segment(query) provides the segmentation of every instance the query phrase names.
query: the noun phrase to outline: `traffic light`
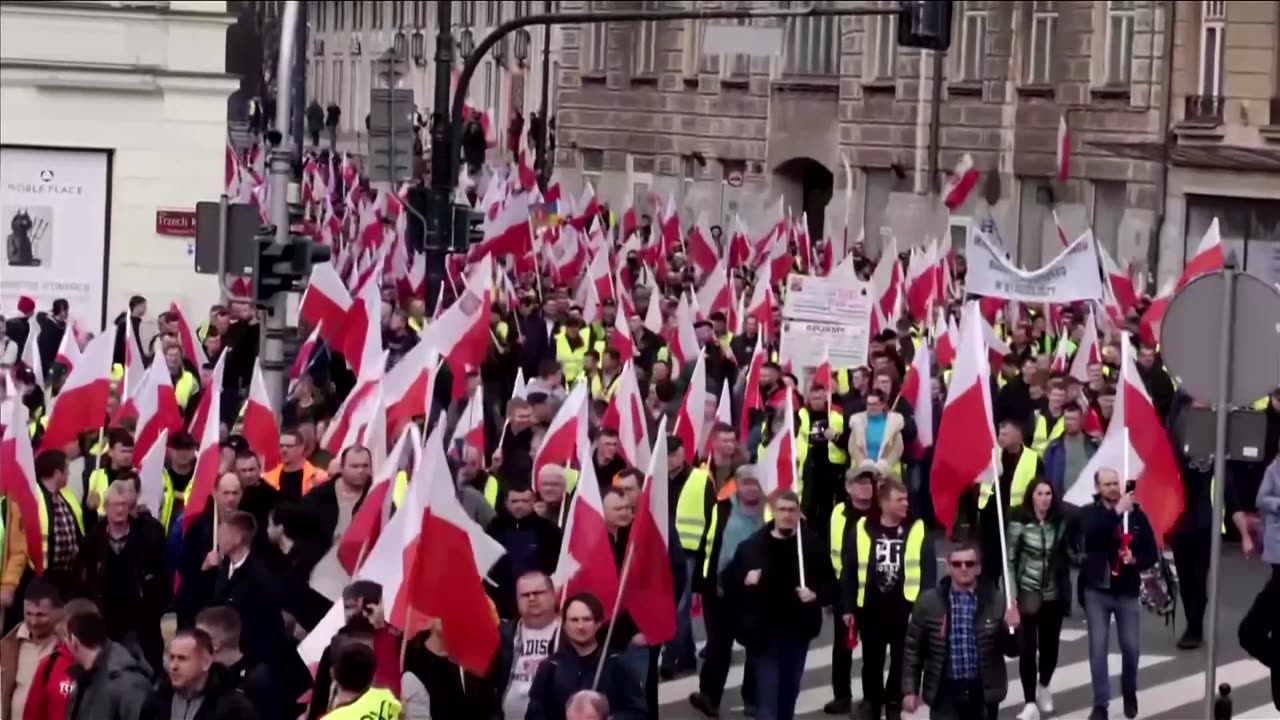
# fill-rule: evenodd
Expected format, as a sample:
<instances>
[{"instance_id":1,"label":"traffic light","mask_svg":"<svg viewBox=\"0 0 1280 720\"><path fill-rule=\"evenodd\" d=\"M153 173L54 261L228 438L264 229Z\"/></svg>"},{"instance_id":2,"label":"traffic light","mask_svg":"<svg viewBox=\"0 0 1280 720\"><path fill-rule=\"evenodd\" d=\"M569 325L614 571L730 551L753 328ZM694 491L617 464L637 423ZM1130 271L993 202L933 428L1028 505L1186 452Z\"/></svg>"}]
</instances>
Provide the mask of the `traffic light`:
<instances>
[{"instance_id":1,"label":"traffic light","mask_svg":"<svg viewBox=\"0 0 1280 720\"><path fill-rule=\"evenodd\" d=\"M454 205L454 226L452 234L452 249L456 252L467 252L472 245L483 240L483 227L484 217L483 213L461 205Z\"/></svg>"},{"instance_id":2,"label":"traffic light","mask_svg":"<svg viewBox=\"0 0 1280 720\"><path fill-rule=\"evenodd\" d=\"M300 281L309 275L314 264L328 261L331 257L331 250L328 246L320 244L305 236L292 235L288 244L280 245L275 243L274 228L267 226L255 238L257 252L253 274L253 297L256 303L264 305L269 303L276 294L293 290Z\"/></svg>"},{"instance_id":3,"label":"traffic light","mask_svg":"<svg viewBox=\"0 0 1280 720\"><path fill-rule=\"evenodd\" d=\"M953 7L953 0L901 0L897 28L897 41L900 46L926 49L942 52L947 51L951 43Z\"/></svg>"}]
</instances>

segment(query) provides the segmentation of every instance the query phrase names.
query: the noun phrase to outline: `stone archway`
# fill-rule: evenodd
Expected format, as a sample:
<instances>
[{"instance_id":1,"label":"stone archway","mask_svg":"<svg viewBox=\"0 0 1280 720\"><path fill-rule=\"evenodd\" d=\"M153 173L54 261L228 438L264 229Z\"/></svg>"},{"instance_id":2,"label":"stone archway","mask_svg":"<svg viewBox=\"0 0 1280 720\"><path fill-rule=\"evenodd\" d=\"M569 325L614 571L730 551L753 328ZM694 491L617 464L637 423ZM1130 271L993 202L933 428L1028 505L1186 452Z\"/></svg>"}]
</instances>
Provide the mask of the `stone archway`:
<instances>
[{"instance_id":1,"label":"stone archway","mask_svg":"<svg viewBox=\"0 0 1280 720\"><path fill-rule=\"evenodd\" d=\"M781 163L774 168L774 176L787 205L797 214L802 212L807 213L810 237L815 240L823 237L825 214L825 208L831 200L834 188L834 175L823 164L809 157L794 157Z\"/></svg>"}]
</instances>

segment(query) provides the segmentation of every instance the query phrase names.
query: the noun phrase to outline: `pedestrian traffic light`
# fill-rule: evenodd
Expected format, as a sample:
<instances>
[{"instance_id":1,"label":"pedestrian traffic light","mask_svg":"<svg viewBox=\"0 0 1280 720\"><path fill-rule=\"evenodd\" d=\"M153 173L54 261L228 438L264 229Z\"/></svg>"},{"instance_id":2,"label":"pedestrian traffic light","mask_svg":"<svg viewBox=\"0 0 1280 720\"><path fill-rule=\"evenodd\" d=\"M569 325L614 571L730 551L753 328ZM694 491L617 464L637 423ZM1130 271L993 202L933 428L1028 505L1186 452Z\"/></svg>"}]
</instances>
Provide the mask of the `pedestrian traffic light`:
<instances>
[{"instance_id":1,"label":"pedestrian traffic light","mask_svg":"<svg viewBox=\"0 0 1280 720\"><path fill-rule=\"evenodd\" d=\"M282 245L275 242L274 227L266 226L255 238L257 249L253 274L253 298L257 304L268 304L277 293L292 291L303 278L309 277L314 264L329 261L332 252L328 246L317 243L307 236L293 235L288 243Z\"/></svg>"},{"instance_id":2,"label":"pedestrian traffic light","mask_svg":"<svg viewBox=\"0 0 1280 720\"><path fill-rule=\"evenodd\" d=\"M925 49L941 52L947 51L951 43L953 7L953 0L901 0L897 28L897 41L900 46Z\"/></svg>"}]
</instances>

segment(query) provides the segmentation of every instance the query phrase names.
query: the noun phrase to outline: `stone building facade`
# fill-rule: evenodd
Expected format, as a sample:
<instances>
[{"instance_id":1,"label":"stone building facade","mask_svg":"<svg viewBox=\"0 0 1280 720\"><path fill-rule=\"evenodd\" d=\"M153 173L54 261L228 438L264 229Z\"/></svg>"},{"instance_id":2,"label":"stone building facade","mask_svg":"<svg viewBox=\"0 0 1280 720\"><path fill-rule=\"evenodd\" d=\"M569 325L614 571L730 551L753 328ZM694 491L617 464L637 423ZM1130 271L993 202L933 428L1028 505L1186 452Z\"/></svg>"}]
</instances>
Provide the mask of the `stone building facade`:
<instances>
[{"instance_id":1,"label":"stone building facade","mask_svg":"<svg viewBox=\"0 0 1280 720\"><path fill-rule=\"evenodd\" d=\"M873 248L892 233L902 241L948 233L959 248L970 226L986 224L1025 267L1037 267L1060 248L1053 226L1054 213L1070 235L1090 226L1112 253L1166 277L1176 272L1216 208L1231 209L1251 258L1280 253L1280 240L1264 200L1280 193L1280 148L1273 133L1280 85L1280 2L1170 2L1159 0L956 0L951 50L936 63L932 52L897 47L895 16L754 20L755 25L781 27L781 49L760 42L757 56L704 54L708 24L738 21L670 21L566 26L561 33L561 68L556 99L559 129L557 171L572 188L587 179L616 202L675 193L686 212L707 211L711 222L727 223L735 212L750 220L781 195L794 212L807 211L813 231L838 232L848 218L851 236L861 231ZM939 185L966 152L983 177L965 205L947 216L929 196L930 129L937 102ZM584 2L561 2L563 11L691 7L685 2ZM1065 115L1073 147L1067 180L1055 179L1057 125ZM797 6L802 3L722 1L696 7ZM898 4L871 0L829 5L867 9ZM1205 92L1201 55L1213 57ZM940 93L934 98L934 68L941 69ZM1235 198L1220 201L1205 195L1206 188Z\"/></svg>"}]
</instances>

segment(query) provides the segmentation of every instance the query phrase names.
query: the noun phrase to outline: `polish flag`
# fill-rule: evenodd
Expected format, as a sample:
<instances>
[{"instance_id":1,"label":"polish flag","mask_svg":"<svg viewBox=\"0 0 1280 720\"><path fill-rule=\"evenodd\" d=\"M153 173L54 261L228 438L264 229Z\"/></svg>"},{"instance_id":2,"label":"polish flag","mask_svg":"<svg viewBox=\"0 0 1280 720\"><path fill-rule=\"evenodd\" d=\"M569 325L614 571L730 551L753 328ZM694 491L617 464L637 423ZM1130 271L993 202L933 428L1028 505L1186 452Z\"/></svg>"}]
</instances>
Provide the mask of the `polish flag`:
<instances>
[{"instance_id":1,"label":"polish flag","mask_svg":"<svg viewBox=\"0 0 1280 720\"><path fill-rule=\"evenodd\" d=\"M940 368L950 368L955 360L958 344L959 332L953 317L946 317L944 324L943 316L939 316L938 320L935 326L935 345L934 352L935 358Z\"/></svg>"},{"instance_id":2,"label":"polish flag","mask_svg":"<svg viewBox=\"0 0 1280 720\"><path fill-rule=\"evenodd\" d=\"M1163 318L1177 286L1174 280L1170 278L1150 304L1140 320L1140 336L1143 342L1153 347L1158 345Z\"/></svg>"},{"instance_id":3,"label":"polish flag","mask_svg":"<svg viewBox=\"0 0 1280 720\"><path fill-rule=\"evenodd\" d=\"M609 334L608 345L619 352L623 362L628 362L634 359L635 353L635 343L632 337L628 320L635 312L625 312L622 306L626 303L621 303L615 315L614 326ZM620 297L626 298L626 294Z\"/></svg>"},{"instance_id":4,"label":"polish flag","mask_svg":"<svg viewBox=\"0 0 1280 720\"><path fill-rule=\"evenodd\" d=\"M585 232L591 225L594 220L598 219L600 206L596 193L590 182L586 182L577 205L582 209L568 219L568 224L578 231Z\"/></svg>"},{"instance_id":5,"label":"polish flag","mask_svg":"<svg viewBox=\"0 0 1280 720\"><path fill-rule=\"evenodd\" d=\"M219 411L223 386L222 380L227 352L220 355L213 374L213 380L205 390L203 395L209 398L206 420L200 429L198 454L195 469L188 488L188 494L183 513L183 529L185 533L195 519L201 516L212 497L218 480L221 456Z\"/></svg>"},{"instance_id":6,"label":"polish flag","mask_svg":"<svg viewBox=\"0 0 1280 720\"><path fill-rule=\"evenodd\" d=\"M198 370L208 365L208 359L194 329L185 316L179 304L175 301L170 304L169 311L176 319L180 343L184 356L194 364Z\"/></svg>"},{"instance_id":7,"label":"polish flag","mask_svg":"<svg viewBox=\"0 0 1280 720\"><path fill-rule=\"evenodd\" d=\"M404 428L390 454L376 469L364 501L355 512L347 529L340 538L337 557L345 572L350 576L355 576L387 525L394 509L394 493L397 475L400 470L407 452L412 450L412 463L409 467L410 479L416 474L418 465L421 461L421 434L416 425L410 424Z\"/></svg>"},{"instance_id":8,"label":"polish flag","mask_svg":"<svg viewBox=\"0 0 1280 720\"><path fill-rule=\"evenodd\" d=\"M704 274L703 283L696 296L697 303L707 317L716 312L723 313L727 319L733 314L733 304L732 287L728 274L728 267L725 261L721 260L708 272Z\"/></svg>"},{"instance_id":9,"label":"polish flag","mask_svg":"<svg viewBox=\"0 0 1280 720\"><path fill-rule=\"evenodd\" d=\"M747 230L744 223L739 215L735 214L731 223L730 235L727 247L727 258L731 268L739 268L747 266L752 260L753 253Z\"/></svg>"},{"instance_id":10,"label":"polish flag","mask_svg":"<svg viewBox=\"0 0 1280 720\"><path fill-rule=\"evenodd\" d=\"M1071 376L1083 382L1088 382L1088 365L1102 362L1101 352L1095 314L1091 311L1087 317L1086 321L1076 353L1069 370Z\"/></svg>"},{"instance_id":11,"label":"polish flag","mask_svg":"<svg viewBox=\"0 0 1280 720\"><path fill-rule=\"evenodd\" d=\"M715 422L732 426L731 411L731 393L729 383L725 382L722 387L715 415ZM710 457L713 450L714 434L706 427L706 431L702 447L703 457Z\"/></svg>"},{"instance_id":12,"label":"polish flag","mask_svg":"<svg viewBox=\"0 0 1280 720\"><path fill-rule=\"evenodd\" d=\"M784 392L782 426L774 432L762 458L758 462L761 489L772 502L781 493L787 490L799 490L796 463L793 392Z\"/></svg>"},{"instance_id":13,"label":"polish flag","mask_svg":"<svg viewBox=\"0 0 1280 720\"><path fill-rule=\"evenodd\" d=\"M774 299L771 283L772 277L767 264L757 276L754 288L742 318L755 317L758 323L760 336L771 340L778 337L779 328L775 327L772 310Z\"/></svg>"},{"instance_id":14,"label":"polish flag","mask_svg":"<svg viewBox=\"0 0 1280 720\"><path fill-rule=\"evenodd\" d=\"M529 221L530 206L528 193L517 193L510 196L497 207L497 213L487 214L483 226L483 240L473 245L468 254L468 259L473 262L487 254L498 256L513 255L520 257L533 249L533 236Z\"/></svg>"},{"instance_id":15,"label":"polish flag","mask_svg":"<svg viewBox=\"0 0 1280 720\"><path fill-rule=\"evenodd\" d=\"M491 342L489 321L491 304L493 268L492 256L486 256L473 267L461 295L444 313L423 332L423 341L442 351L450 368L453 379L452 398L459 399L465 394L467 374L478 370L486 355Z\"/></svg>"},{"instance_id":16,"label":"polish flag","mask_svg":"<svg viewBox=\"0 0 1280 720\"><path fill-rule=\"evenodd\" d=\"M612 274L609 262L609 252L607 248L599 250L592 259L586 270L586 281L595 288L596 295L600 302L615 299L612 281Z\"/></svg>"},{"instance_id":17,"label":"polish flag","mask_svg":"<svg viewBox=\"0 0 1280 720\"><path fill-rule=\"evenodd\" d=\"M60 449L75 442L81 433L98 430L103 427L112 383L111 378L116 334L120 330L116 328L111 331L105 331L88 344L81 360L67 376L58 395L52 399L49 414L49 423L42 440L42 449Z\"/></svg>"},{"instance_id":18,"label":"polish flag","mask_svg":"<svg viewBox=\"0 0 1280 720\"><path fill-rule=\"evenodd\" d=\"M618 382L618 388L609 401L600 425L615 430L619 436L620 452L630 465L637 468L648 466L650 445L645 418L646 409L639 391L633 364L628 361L624 366Z\"/></svg>"},{"instance_id":19,"label":"polish flag","mask_svg":"<svg viewBox=\"0 0 1280 720\"><path fill-rule=\"evenodd\" d=\"M44 490L39 484L34 467L34 455L28 431L29 415L27 408L21 401L10 404L3 435L0 439L0 495L16 506L22 516L29 560L36 575L42 574L44 569L44 537L39 520L44 514L43 496ZM9 527L11 533L16 528Z\"/></svg>"},{"instance_id":20,"label":"polish flag","mask_svg":"<svg viewBox=\"0 0 1280 720\"><path fill-rule=\"evenodd\" d=\"M69 328L64 332L55 356L55 363L63 365L66 369L67 374L71 372L80 360L82 351L74 332Z\"/></svg>"},{"instance_id":21,"label":"polish flag","mask_svg":"<svg viewBox=\"0 0 1280 720\"><path fill-rule=\"evenodd\" d=\"M413 424L412 420L417 417L427 417L431 408L434 389L440 363L440 356L435 347L420 341L394 366L387 372L383 380L383 389L386 406L386 425L392 434L398 433L405 424Z\"/></svg>"},{"instance_id":22,"label":"polish flag","mask_svg":"<svg viewBox=\"0 0 1280 720\"><path fill-rule=\"evenodd\" d=\"M542 468L548 465L567 465L579 452L580 439L586 434L588 418L589 401L589 384L585 382L578 382L562 404L548 427L542 443L533 459L532 472L532 482L537 490Z\"/></svg>"},{"instance_id":23,"label":"polish flag","mask_svg":"<svg viewBox=\"0 0 1280 720\"><path fill-rule=\"evenodd\" d=\"M146 375L147 369L142 357L138 339L133 330L133 323L126 317L124 324L126 338L124 348L125 354L123 390L119 395L124 398L132 398L140 388Z\"/></svg>"},{"instance_id":24,"label":"polish flag","mask_svg":"<svg viewBox=\"0 0 1280 720\"><path fill-rule=\"evenodd\" d=\"M932 365L928 343L921 343L914 356L912 363L905 376L899 395L910 403L916 420L918 450L922 452L924 448L932 446L934 441L933 430Z\"/></svg>"},{"instance_id":25,"label":"polish flag","mask_svg":"<svg viewBox=\"0 0 1280 720\"><path fill-rule=\"evenodd\" d=\"M1065 113L1060 116L1057 132L1056 159L1057 179L1061 181L1067 180L1069 176L1070 144L1070 136Z\"/></svg>"},{"instance_id":26,"label":"polish flag","mask_svg":"<svg viewBox=\"0 0 1280 720\"><path fill-rule=\"evenodd\" d=\"M342 343L339 348L352 372L358 377L368 374L367 367L372 367L383 354L381 313L382 303L378 280L375 276L363 284L347 313ZM382 368L378 367L373 370L378 373Z\"/></svg>"},{"instance_id":27,"label":"polish flag","mask_svg":"<svg viewBox=\"0 0 1280 720\"><path fill-rule=\"evenodd\" d=\"M382 379L376 375L358 380L354 389L343 401L321 440L321 446L332 456L338 456L345 448L357 445L362 445L376 414L380 412L384 413Z\"/></svg>"},{"instance_id":28,"label":"polish flag","mask_svg":"<svg viewBox=\"0 0 1280 720\"><path fill-rule=\"evenodd\" d=\"M677 308L675 333L671 343L671 349L672 355L681 368L693 362L701 351L693 324L693 311L689 303L687 295L681 295Z\"/></svg>"},{"instance_id":29,"label":"polish flag","mask_svg":"<svg viewBox=\"0 0 1280 720\"><path fill-rule=\"evenodd\" d=\"M1184 500L1179 470L1168 438L1134 362L1132 343L1125 338L1122 342L1121 370L1116 391L1114 411L1110 425L1099 448L1064 496L1066 501L1080 507L1093 502L1095 473L1102 469L1112 469L1121 475L1121 481L1135 480L1135 499L1147 516L1157 542L1161 543L1183 512Z\"/></svg>"},{"instance_id":30,"label":"polish flag","mask_svg":"<svg viewBox=\"0 0 1280 720\"><path fill-rule=\"evenodd\" d=\"M1202 238L1195 255L1188 261L1178 282L1176 289L1180 289L1200 275L1220 271L1225 265L1225 256L1220 235L1218 218L1216 216Z\"/></svg>"},{"instance_id":31,"label":"polish flag","mask_svg":"<svg viewBox=\"0 0 1280 720\"><path fill-rule=\"evenodd\" d=\"M273 468L280 464L279 447L279 432L275 413L272 407L260 365L256 360L248 398L246 402L242 426L242 433L251 448L262 459L262 468Z\"/></svg>"},{"instance_id":32,"label":"polish flag","mask_svg":"<svg viewBox=\"0 0 1280 720\"><path fill-rule=\"evenodd\" d=\"M787 241L785 230L779 230L772 241L767 247L761 265L769 268L770 279L775 277L784 278L790 273L793 266L794 260Z\"/></svg>"},{"instance_id":33,"label":"polish flag","mask_svg":"<svg viewBox=\"0 0 1280 720\"><path fill-rule=\"evenodd\" d=\"M674 433L682 440L686 461L692 465L701 440L705 435L706 398L707 394L706 383L706 352L700 352L675 423Z\"/></svg>"},{"instance_id":34,"label":"polish flag","mask_svg":"<svg viewBox=\"0 0 1280 720\"><path fill-rule=\"evenodd\" d=\"M398 290L402 296L414 298L421 298L425 296L426 290L426 254L419 252L414 254L403 276L397 280ZM403 243L398 243L397 247L403 247Z\"/></svg>"},{"instance_id":35,"label":"polish flag","mask_svg":"<svg viewBox=\"0 0 1280 720\"><path fill-rule=\"evenodd\" d=\"M711 236L707 215L704 211L699 211L695 224L686 240L686 253L689 261L695 268L699 277L703 277L712 272L721 262L718 251Z\"/></svg>"},{"instance_id":36,"label":"polish flag","mask_svg":"<svg viewBox=\"0 0 1280 720\"><path fill-rule=\"evenodd\" d=\"M739 431L739 438L745 439L749 437L750 423L750 417L753 411L763 409L764 403L759 384L759 379L766 356L762 342L763 334L757 336L757 341L750 360L744 385L744 392Z\"/></svg>"},{"instance_id":37,"label":"polish flag","mask_svg":"<svg viewBox=\"0 0 1280 720\"><path fill-rule=\"evenodd\" d=\"M1055 353L1051 362L1050 370L1054 373L1062 373L1066 372L1070 366L1070 360L1068 354L1069 335L1064 331L1059 338L1055 348Z\"/></svg>"},{"instance_id":38,"label":"polish flag","mask_svg":"<svg viewBox=\"0 0 1280 720\"><path fill-rule=\"evenodd\" d=\"M469 446L474 448L483 455L485 449L484 424L483 383L479 383L476 387L468 403L454 429L448 447L451 453L456 452L459 458L463 455L462 448Z\"/></svg>"},{"instance_id":39,"label":"polish flag","mask_svg":"<svg viewBox=\"0 0 1280 720\"><path fill-rule=\"evenodd\" d=\"M827 391L828 403L834 388L834 377L829 354L829 345L824 344L823 348L823 352L811 376L808 384L810 389L822 388Z\"/></svg>"},{"instance_id":40,"label":"polish flag","mask_svg":"<svg viewBox=\"0 0 1280 720\"><path fill-rule=\"evenodd\" d=\"M322 328L321 336L330 347L339 348L348 312L354 302L344 282L330 262L314 264L299 306L299 318L312 327Z\"/></svg>"},{"instance_id":41,"label":"polish flag","mask_svg":"<svg viewBox=\"0 0 1280 720\"><path fill-rule=\"evenodd\" d=\"M163 506L165 464L169 431L164 428L146 450L135 444L135 458L138 458L137 469L139 488L137 503L139 507L145 507L153 517L158 517Z\"/></svg>"},{"instance_id":42,"label":"polish flag","mask_svg":"<svg viewBox=\"0 0 1280 720\"><path fill-rule=\"evenodd\" d=\"M408 605L419 617L438 619L443 639L450 659L466 670L481 676L487 672L500 643L497 619L483 585L483 579L505 552L502 545L485 533L484 529L468 517L458 500L452 476L438 471L447 465L440 451L443 439L443 428L439 426L428 443L428 453L415 475L414 484L426 488L425 508L419 513L411 513L410 518L420 523L419 541L412 556L412 563L405 582Z\"/></svg>"},{"instance_id":43,"label":"polish flag","mask_svg":"<svg viewBox=\"0 0 1280 720\"><path fill-rule=\"evenodd\" d=\"M1127 272L1121 269L1105 247L1100 244L1096 244L1102 258L1104 274L1109 281L1110 290L1122 313L1126 313L1137 304L1138 295L1132 279Z\"/></svg>"},{"instance_id":44,"label":"polish flag","mask_svg":"<svg viewBox=\"0 0 1280 720\"><path fill-rule=\"evenodd\" d=\"M982 319L975 303L971 302L965 306L960 323L960 344L942 415L931 471L931 491L936 516L950 534L962 496L975 483L991 481L994 477L994 454L996 447L987 357L984 352Z\"/></svg>"},{"instance_id":45,"label":"polish flag","mask_svg":"<svg viewBox=\"0 0 1280 720\"><path fill-rule=\"evenodd\" d=\"M195 411L188 426L188 432L194 437L198 438L203 437L204 429L206 424L212 424L216 427L220 422L220 395L223 383L225 360L231 349L227 349L222 352L211 374L209 382L205 384ZM212 422L208 423L209 417L212 417ZM213 392L213 388L217 388L217 392Z\"/></svg>"},{"instance_id":46,"label":"polish flag","mask_svg":"<svg viewBox=\"0 0 1280 720\"><path fill-rule=\"evenodd\" d=\"M137 464L164 433L173 434L183 430L183 415L178 405L173 385L165 362L154 362L137 395L123 403L117 417L137 416L134 457Z\"/></svg>"},{"instance_id":47,"label":"polish flag","mask_svg":"<svg viewBox=\"0 0 1280 720\"><path fill-rule=\"evenodd\" d=\"M937 299L941 294L941 289L938 283L936 244L931 243L923 252L913 247L911 261L907 269L905 281L908 312L915 321L924 322L928 320L928 308L937 305Z\"/></svg>"},{"instance_id":48,"label":"polish flag","mask_svg":"<svg viewBox=\"0 0 1280 720\"><path fill-rule=\"evenodd\" d=\"M626 576L619 578L622 604L650 646L655 646L670 641L675 635L675 596L669 550L669 484L667 462L667 431L665 416L660 422L647 473L627 543Z\"/></svg>"},{"instance_id":49,"label":"polish flag","mask_svg":"<svg viewBox=\"0 0 1280 720\"><path fill-rule=\"evenodd\" d=\"M522 367L518 367L512 393L512 398L527 399L528 391L526 380L525 380Z\"/></svg>"},{"instance_id":50,"label":"polish flag","mask_svg":"<svg viewBox=\"0 0 1280 720\"><path fill-rule=\"evenodd\" d=\"M944 192L944 203L948 209L953 211L962 206L977 183L979 178L979 173L974 166L974 162L970 154L965 153L953 171L953 175Z\"/></svg>"},{"instance_id":51,"label":"polish flag","mask_svg":"<svg viewBox=\"0 0 1280 720\"><path fill-rule=\"evenodd\" d=\"M1011 349L1007 343L996 334L992 325L983 319L981 323L986 343L986 347L988 354L988 365L999 367L1003 362L1003 358L1007 355L1011 353ZM965 341L962 335L961 342Z\"/></svg>"},{"instance_id":52,"label":"polish flag","mask_svg":"<svg viewBox=\"0 0 1280 720\"><path fill-rule=\"evenodd\" d=\"M898 247L896 237L890 237L889 242L883 249L871 277L871 285L876 298L876 304L882 316L887 317L892 313L898 297L902 293L903 275L901 264L898 255Z\"/></svg>"},{"instance_id":53,"label":"polish flag","mask_svg":"<svg viewBox=\"0 0 1280 720\"><path fill-rule=\"evenodd\" d=\"M307 372L311 364L321 336L322 323L315 327L305 341L300 346L294 361L290 367L286 397L292 397L294 391L303 374Z\"/></svg>"},{"instance_id":54,"label":"polish flag","mask_svg":"<svg viewBox=\"0 0 1280 720\"><path fill-rule=\"evenodd\" d=\"M669 253L679 250L682 246L680 222L678 215L674 193L669 193L664 210L660 214L660 228L664 250Z\"/></svg>"},{"instance_id":55,"label":"polish flag","mask_svg":"<svg viewBox=\"0 0 1280 720\"><path fill-rule=\"evenodd\" d=\"M559 597L569 597L581 592L590 592L600 600L605 610L605 620L609 620L615 605L619 588L618 571L603 514L602 500L589 445L584 445L578 453L580 476L567 513L558 562L552 579Z\"/></svg>"},{"instance_id":56,"label":"polish flag","mask_svg":"<svg viewBox=\"0 0 1280 720\"><path fill-rule=\"evenodd\" d=\"M28 332L27 339L24 345L21 360L24 365L31 370L36 384L43 391L45 387L45 372L39 352L38 344L41 333L39 325L34 315L28 319ZM64 336L68 333L64 332Z\"/></svg>"}]
</instances>

